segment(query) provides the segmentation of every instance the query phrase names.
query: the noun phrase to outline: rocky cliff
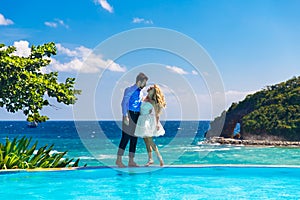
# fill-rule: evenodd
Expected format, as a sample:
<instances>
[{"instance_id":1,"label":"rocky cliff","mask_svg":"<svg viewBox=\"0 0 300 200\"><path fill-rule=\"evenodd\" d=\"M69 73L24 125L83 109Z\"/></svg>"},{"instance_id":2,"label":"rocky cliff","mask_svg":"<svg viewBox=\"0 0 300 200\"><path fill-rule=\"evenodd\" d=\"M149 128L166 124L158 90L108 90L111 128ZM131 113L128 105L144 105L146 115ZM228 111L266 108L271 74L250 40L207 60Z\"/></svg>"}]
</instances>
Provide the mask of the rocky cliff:
<instances>
[{"instance_id":1,"label":"rocky cliff","mask_svg":"<svg viewBox=\"0 0 300 200\"><path fill-rule=\"evenodd\" d=\"M237 103L233 103L230 108L222 113L222 115L211 122L211 129L206 133L206 137L219 136L227 138L233 137L233 132L237 123L240 123L240 133L243 139L264 139L268 136L268 139L275 139L299 141L300 139L300 77L293 77L292 79L272 86L268 86L262 90L253 94L247 96L244 100Z\"/></svg>"}]
</instances>

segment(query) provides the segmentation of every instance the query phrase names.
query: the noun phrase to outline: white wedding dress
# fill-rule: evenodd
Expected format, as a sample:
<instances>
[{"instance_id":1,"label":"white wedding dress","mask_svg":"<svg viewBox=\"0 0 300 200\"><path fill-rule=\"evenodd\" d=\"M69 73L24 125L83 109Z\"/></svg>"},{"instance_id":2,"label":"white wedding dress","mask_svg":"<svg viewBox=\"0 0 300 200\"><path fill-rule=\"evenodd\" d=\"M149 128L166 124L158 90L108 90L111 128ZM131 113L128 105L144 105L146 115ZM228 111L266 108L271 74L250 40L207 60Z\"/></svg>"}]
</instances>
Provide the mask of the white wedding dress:
<instances>
[{"instance_id":1,"label":"white wedding dress","mask_svg":"<svg viewBox=\"0 0 300 200\"><path fill-rule=\"evenodd\" d=\"M150 102L145 102L144 100L141 105L139 118L138 119L135 131L135 136L144 138L147 137L156 137L161 136L165 134L165 131L163 127L160 122L158 124L159 128L157 131L157 125L155 117L155 112L154 108Z\"/></svg>"}]
</instances>

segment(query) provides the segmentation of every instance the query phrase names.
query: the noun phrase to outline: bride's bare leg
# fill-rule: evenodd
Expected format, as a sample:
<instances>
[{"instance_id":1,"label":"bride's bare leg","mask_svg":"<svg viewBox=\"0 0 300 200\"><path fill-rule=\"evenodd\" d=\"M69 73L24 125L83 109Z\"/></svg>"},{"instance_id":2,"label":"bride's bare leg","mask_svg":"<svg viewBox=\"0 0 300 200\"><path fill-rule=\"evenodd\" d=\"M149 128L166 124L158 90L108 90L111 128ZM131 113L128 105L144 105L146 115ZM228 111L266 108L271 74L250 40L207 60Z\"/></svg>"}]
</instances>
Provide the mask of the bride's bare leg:
<instances>
[{"instance_id":1,"label":"bride's bare leg","mask_svg":"<svg viewBox=\"0 0 300 200\"><path fill-rule=\"evenodd\" d=\"M152 138L147 139L149 140L149 144L155 152L160 162L160 166L163 166L164 164L164 162L160 153L156 144L154 143Z\"/></svg>"},{"instance_id":2,"label":"bride's bare leg","mask_svg":"<svg viewBox=\"0 0 300 200\"><path fill-rule=\"evenodd\" d=\"M145 165L145 166L149 166L154 163L152 155L152 148L149 142L149 138L144 138L144 140L146 147L148 155L148 161Z\"/></svg>"}]
</instances>

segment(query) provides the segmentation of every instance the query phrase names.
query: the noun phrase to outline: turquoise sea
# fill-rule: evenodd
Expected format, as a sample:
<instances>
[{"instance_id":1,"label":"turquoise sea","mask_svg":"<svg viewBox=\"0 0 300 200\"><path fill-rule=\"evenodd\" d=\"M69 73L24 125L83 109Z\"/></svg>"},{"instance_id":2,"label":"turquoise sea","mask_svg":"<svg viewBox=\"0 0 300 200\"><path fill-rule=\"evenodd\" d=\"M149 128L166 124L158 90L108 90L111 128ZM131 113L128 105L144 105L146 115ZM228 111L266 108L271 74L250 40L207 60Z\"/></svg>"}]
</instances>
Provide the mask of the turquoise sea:
<instances>
[{"instance_id":1,"label":"turquoise sea","mask_svg":"<svg viewBox=\"0 0 300 200\"><path fill-rule=\"evenodd\" d=\"M120 126L121 122L109 121L92 122L52 121L40 124L37 128L28 128L26 122L18 121L1 121L0 126L0 140L4 143L6 138L22 137L23 136L32 137L32 143L37 140L40 146L55 144L53 152L68 151L67 157L81 158L80 166L88 166L76 170L32 171L0 171L0 199L22 199L26 200L57 199L71 200L75 199L84 200L109 199L199 199L299 199L300 195L299 189L300 185L300 148L276 147L253 147L222 145L212 144L208 145L203 143L203 135L209 127L209 121L168 121L162 123L167 133L162 137L156 138L155 141L159 147L165 162L165 167L158 167L158 160L152 167L124 168L125 169L115 168L114 163L121 134ZM143 165L147 160L146 150L142 139L139 139L137 149L136 160L139 165ZM127 156L124 156L124 163L127 164Z\"/></svg>"},{"instance_id":2,"label":"turquoise sea","mask_svg":"<svg viewBox=\"0 0 300 200\"><path fill-rule=\"evenodd\" d=\"M166 165L197 164L217 164L278 165L300 165L300 148L278 147L254 147L221 145L209 145L203 144L203 136L209 127L209 121L167 121L162 123L166 131L165 135L154 140L158 146L165 161ZM11 138L25 136L32 137L32 143L37 140L40 146L47 144L49 145L54 144L54 149L59 152L68 151L67 157L77 158L81 159L80 165L95 166L113 166L116 157L117 147L119 143L121 135L120 126L121 122L109 121L90 122L86 121L75 122L71 121L49 121L41 124L36 128L27 128L27 122L21 121L0 121L0 141L4 142L6 137ZM137 147L136 160L138 164L143 165L147 160L145 145L142 139L139 139ZM127 156L129 144L124 157L124 163L127 164Z\"/></svg>"}]
</instances>

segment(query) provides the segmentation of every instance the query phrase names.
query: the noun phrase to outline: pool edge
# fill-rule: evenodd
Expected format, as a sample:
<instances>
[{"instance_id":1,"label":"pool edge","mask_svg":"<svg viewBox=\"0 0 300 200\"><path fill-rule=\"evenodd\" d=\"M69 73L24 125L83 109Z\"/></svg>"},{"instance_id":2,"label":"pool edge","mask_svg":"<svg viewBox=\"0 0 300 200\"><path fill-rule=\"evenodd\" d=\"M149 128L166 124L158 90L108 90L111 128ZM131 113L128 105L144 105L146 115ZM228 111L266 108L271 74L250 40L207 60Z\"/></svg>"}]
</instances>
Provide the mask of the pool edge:
<instances>
[{"instance_id":1,"label":"pool edge","mask_svg":"<svg viewBox=\"0 0 300 200\"><path fill-rule=\"evenodd\" d=\"M116 166L95 166L79 167L59 168L46 168L26 169L12 169L0 170L0 174L14 173L23 172L38 172L69 171L91 169L107 169L109 168L117 170L122 170L138 168L141 169L162 168L160 169L167 168L217 168L221 167L236 168L300 168L300 165L259 165L239 164L203 164L199 165L191 164L186 164L184 165L166 165L162 167L158 165L154 165L149 167L139 166L141 167L133 167L119 168Z\"/></svg>"}]
</instances>

